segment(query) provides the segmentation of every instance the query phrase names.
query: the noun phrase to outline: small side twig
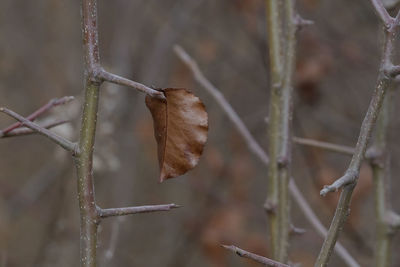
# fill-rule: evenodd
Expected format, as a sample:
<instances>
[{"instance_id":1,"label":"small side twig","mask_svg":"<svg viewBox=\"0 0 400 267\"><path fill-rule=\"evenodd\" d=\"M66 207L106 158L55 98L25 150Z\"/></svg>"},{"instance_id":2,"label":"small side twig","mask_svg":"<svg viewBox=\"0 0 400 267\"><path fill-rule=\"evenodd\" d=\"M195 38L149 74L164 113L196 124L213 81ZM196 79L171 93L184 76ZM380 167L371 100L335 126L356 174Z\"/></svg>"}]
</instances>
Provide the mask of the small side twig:
<instances>
[{"instance_id":1,"label":"small side twig","mask_svg":"<svg viewBox=\"0 0 400 267\"><path fill-rule=\"evenodd\" d=\"M46 104L35 111L33 113L26 117L26 119L32 121L36 119L38 117L52 108L59 105L63 105L75 99L74 98L73 96L64 96L66 97L52 99ZM5 135L15 129L22 126L22 123L18 122L17 122L0 131L0 136Z\"/></svg>"},{"instance_id":2,"label":"small side twig","mask_svg":"<svg viewBox=\"0 0 400 267\"><path fill-rule=\"evenodd\" d=\"M0 107L0 112L4 113L17 120L27 127L48 138L66 150L71 152L75 154L76 152L77 154L77 148L76 144L68 140L67 139L52 132L47 129L40 126L32 122L20 115L6 108L2 107L1 109Z\"/></svg>"},{"instance_id":3,"label":"small side twig","mask_svg":"<svg viewBox=\"0 0 400 267\"><path fill-rule=\"evenodd\" d=\"M232 252L241 257L247 258L259 263L260 263L266 266L273 267L290 267L290 265L284 264L265 257L249 252L235 246L231 245L230 246L226 245L220 245L224 248Z\"/></svg>"},{"instance_id":4,"label":"small side twig","mask_svg":"<svg viewBox=\"0 0 400 267\"><path fill-rule=\"evenodd\" d=\"M330 185L325 186L320 192L321 197L322 196L324 196L329 192L335 192L339 189L347 185L349 185L355 183L358 178L359 174L359 171L356 171L352 169L349 169L345 174Z\"/></svg>"},{"instance_id":5,"label":"small side twig","mask_svg":"<svg viewBox=\"0 0 400 267\"><path fill-rule=\"evenodd\" d=\"M354 148L347 146L335 144L327 142L320 141L312 139L297 137L293 137L293 142L297 144L303 145L310 146L323 149L330 151L352 156L354 153Z\"/></svg>"},{"instance_id":6,"label":"small side twig","mask_svg":"<svg viewBox=\"0 0 400 267\"><path fill-rule=\"evenodd\" d=\"M0 138L5 138L21 136L35 134L37 134L37 132L29 128L24 127L20 127L4 134L4 133L0 131ZM41 128L49 129L65 124L71 122L68 120L60 120L62 121L57 121L45 123L39 126L43 127Z\"/></svg>"},{"instance_id":7,"label":"small side twig","mask_svg":"<svg viewBox=\"0 0 400 267\"><path fill-rule=\"evenodd\" d=\"M174 204L166 204L162 205L155 205L139 206L131 207L115 208L103 209L98 207L97 209L99 217L102 218L106 218L116 216L123 216L135 214L140 213L146 213L162 211L170 211L171 209L180 208L181 206Z\"/></svg>"}]
</instances>

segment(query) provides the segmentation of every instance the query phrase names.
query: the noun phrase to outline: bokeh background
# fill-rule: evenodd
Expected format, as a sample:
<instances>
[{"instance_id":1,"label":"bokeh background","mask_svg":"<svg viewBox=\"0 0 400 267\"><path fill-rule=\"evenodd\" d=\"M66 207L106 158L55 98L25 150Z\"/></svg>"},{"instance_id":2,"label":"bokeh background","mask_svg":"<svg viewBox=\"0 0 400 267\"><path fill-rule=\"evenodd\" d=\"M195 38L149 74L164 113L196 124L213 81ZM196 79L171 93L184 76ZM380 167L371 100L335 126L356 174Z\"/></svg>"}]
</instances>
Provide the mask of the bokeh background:
<instances>
[{"instance_id":1,"label":"bokeh background","mask_svg":"<svg viewBox=\"0 0 400 267\"><path fill-rule=\"evenodd\" d=\"M245 144L216 102L194 81L189 70L181 63L172 50L173 44L180 44L195 58L207 77L221 90L259 142L266 148L268 128L264 120L268 115L269 87L265 16L265 2L261 0L99 0L99 19L101 60L106 69L150 86L191 88L203 101L209 113L209 140L199 165L182 177L158 183L158 164L151 116L145 106L143 95L131 89L109 84L103 86L96 143L95 160L96 199L102 208L169 203L181 204L183 208L167 212L106 219L100 226L98 258L99 266L141 266L192 267L257 266L220 248L220 244L233 244L268 257L267 218L263 209L267 188L267 170L259 160L250 154ZM297 0L299 14L316 23L298 33L298 52L295 90L294 135L353 146L377 78L381 41L379 22L369 2L363 0L349 1ZM0 139L0 266L78 266L79 244L79 214L76 190L76 176L71 158L45 138L38 136ZM70 119L71 123L55 130L73 140L77 139L82 100L83 72L80 24L80 1L42 0L31 1L0 0L0 106L6 106L21 114L28 114L54 97L73 95L77 99L68 105L56 108L44 118ZM339 195L332 194L324 198L319 197L320 188L341 175L351 158L330 152L294 145L293 175L297 183L322 222L328 227ZM362 266L373 266L374 234L374 221L371 170L365 164L353 199L351 214L340 240ZM297 206L292 203L292 219L294 226L306 229L307 233L291 238L290 260L312 267L323 240L315 232ZM390 148L392 153L392 202L394 210L399 210L399 165L397 161L400 155L396 134L399 129L399 116L393 116L390 131ZM14 122L3 114L0 118L0 128ZM345 266L334 254L330 266ZM393 253L393 266L400 266L400 254ZM395 237L394 251L399 251L399 238ZM400 111L395 107L393 115Z\"/></svg>"}]
</instances>

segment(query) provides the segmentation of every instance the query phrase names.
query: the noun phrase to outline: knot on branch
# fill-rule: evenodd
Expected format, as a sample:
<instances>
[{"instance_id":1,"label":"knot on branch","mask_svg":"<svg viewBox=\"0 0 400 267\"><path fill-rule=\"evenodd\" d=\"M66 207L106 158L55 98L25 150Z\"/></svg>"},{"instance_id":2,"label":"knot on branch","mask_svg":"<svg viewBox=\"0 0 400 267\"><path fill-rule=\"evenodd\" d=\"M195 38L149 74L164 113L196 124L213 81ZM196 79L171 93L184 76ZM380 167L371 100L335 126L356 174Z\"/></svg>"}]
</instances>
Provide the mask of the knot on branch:
<instances>
[{"instance_id":1,"label":"knot on branch","mask_svg":"<svg viewBox=\"0 0 400 267\"><path fill-rule=\"evenodd\" d=\"M289 158L286 156L279 156L277 160L277 165L279 169L282 169L287 167L289 163Z\"/></svg>"},{"instance_id":2,"label":"knot on branch","mask_svg":"<svg viewBox=\"0 0 400 267\"><path fill-rule=\"evenodd\" d=\"M378 148L373 146L374 147L369 148L366 153L365 156L365 157L369 162L371 165L380 167L382 168L384 164L385 154L382 150Z\"/></svg>"},{"instance_id":3,"label":"knot on branch","mask_svg":"<svg viewBox=\"0 0 400 267\"><path fill-rule=\"evenodd\" d=\"M296 26L298 31L299 31L305 27L305 26L309 26L314 24L314 21L305 19L303 18L298 14L294 17L293 21Z\"/></svg>"},{"instance_id":4,"label":"knot on branch","mask_svg":"<svg viewBox=\"0 0 400 267\"><path fill-rule=\"evenodd\" d=\"M394 234L400 227L400 215L394 212L395 211L388 210L385 214L384 218L384 222L388 225L388 233L386 234Z\"/></svg>"},{"instance_id":5,"label":"knot on branch","mask_svg":"<svg viewBox=\"0 0 400 267\"><path fill-rule=\"evenodd\" d=\"M394 65L390 62L387 62L387 63L383 65L383 69L382 72L387 78L392 79L399 75L400 73L400 66L398 65Z\"/></svg>"},{"instance_id":6,"label":"knot on branch","mask_svg":"<svg viewBox=\"0 0 400 267\"><path fill-rule=\"evenodd\" d=\"M274 201L270 199L269 199L265 202L264 207L264 208L267 214L275 214L276 212L277 207L277 203Z\"/></svg>"},{"instance_id":7,"label":"knot on branch","mask_svg":"<svg viewBox=\"0 0 400 267\"><path fill-rule=\"evenodd\" d=\"M306 230L302 228L299 228L295 226L292 224L290 224L290 230L289 234L294 236L295 235L301 235L307 232L306 231Z\"/></svg>"},{"instance_id":8,"label":"knot on branch","mask_svg":"<svg viewBox=\"0 0 400 267\"><path fill-rule=\"evenodd\" d=\"M86 72L86 76L88 81L95 84L99 86L104 80L102 76L102 74L104 71L104 70L100 65L96 65L94 66L90 66Z\"/></svg>"}]
</instances>

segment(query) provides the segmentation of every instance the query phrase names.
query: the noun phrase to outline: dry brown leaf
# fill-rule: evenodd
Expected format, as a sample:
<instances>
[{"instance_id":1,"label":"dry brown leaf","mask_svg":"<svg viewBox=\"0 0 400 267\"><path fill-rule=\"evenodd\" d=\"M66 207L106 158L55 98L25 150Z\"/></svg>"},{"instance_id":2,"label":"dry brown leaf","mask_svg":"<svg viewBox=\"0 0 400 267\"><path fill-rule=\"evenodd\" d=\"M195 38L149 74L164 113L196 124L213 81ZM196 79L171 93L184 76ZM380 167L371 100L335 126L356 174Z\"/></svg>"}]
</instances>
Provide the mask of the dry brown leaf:
<instances>
[{"instance_id":1,"label":"dry brown leaf","mask_svg":"<svg viewBox=\"0 0 400 267\"><path fill-rule=\"evenodd\" d=\"M207 139L208 127L208 116L204 105L199 98L187 90L182 88L168 88L163 90L166 100L156 98L146 95L146 104L152 114L154 125L154 132L158 147L158 156L160 168L160 182L172 178L182 175L197 165Z\"/></svg>"}]
</instances>

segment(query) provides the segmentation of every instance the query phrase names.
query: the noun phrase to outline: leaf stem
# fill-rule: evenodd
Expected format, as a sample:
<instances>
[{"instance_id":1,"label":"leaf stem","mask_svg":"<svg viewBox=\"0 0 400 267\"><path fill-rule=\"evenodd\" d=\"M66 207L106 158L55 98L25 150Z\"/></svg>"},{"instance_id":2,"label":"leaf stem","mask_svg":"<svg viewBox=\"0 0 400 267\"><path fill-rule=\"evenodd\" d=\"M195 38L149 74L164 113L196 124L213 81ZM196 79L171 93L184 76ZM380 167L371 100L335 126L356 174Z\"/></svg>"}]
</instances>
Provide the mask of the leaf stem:
<instances>
[{"instance_id":1,"label":"leaf stem","mask_svg":"<svg viewBox=\"0 0 400 267\"><path fill-rule=\"evenodd\" d=\"M104 81L107 81L115 84L122 85L132 88L136 89L149 95L156 98L165 99L165 97L163 93L154 89L148 87L142 84L125 78L108 72L102 69L98 74L99 78L100 78Z\"/></svg>"}]
</instances>

